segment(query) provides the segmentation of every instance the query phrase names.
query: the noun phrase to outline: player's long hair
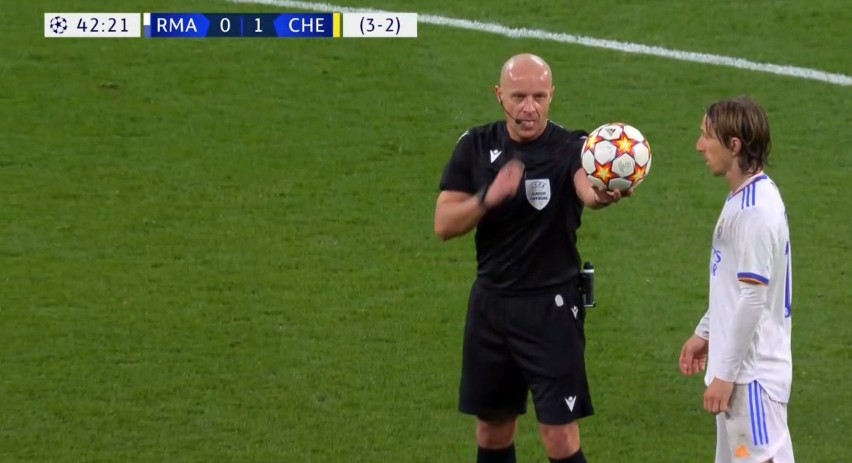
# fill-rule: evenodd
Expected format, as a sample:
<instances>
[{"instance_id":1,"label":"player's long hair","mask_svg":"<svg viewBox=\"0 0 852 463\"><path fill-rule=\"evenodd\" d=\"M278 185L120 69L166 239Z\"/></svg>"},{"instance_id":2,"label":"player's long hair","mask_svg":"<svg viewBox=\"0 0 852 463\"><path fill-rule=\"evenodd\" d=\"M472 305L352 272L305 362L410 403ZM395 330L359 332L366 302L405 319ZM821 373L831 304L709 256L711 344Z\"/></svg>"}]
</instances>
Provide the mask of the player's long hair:
<instances>
[{"instance_id":1,"label":"player's long hair","mask_svg":"<svg viewBox=\"0 0 852 463\"><path fill-rule=\"evenodd\" d=\"M766 113L761 106L746 96L713 102L706 111L706 116L708 123L708 128L722 145L733 151L732 138L740 139L741 150L738 156L739 165L742 171L747 174L752 174L762 169L767 165L771 147L770 127Z\"/></svg>"}]
</instances>

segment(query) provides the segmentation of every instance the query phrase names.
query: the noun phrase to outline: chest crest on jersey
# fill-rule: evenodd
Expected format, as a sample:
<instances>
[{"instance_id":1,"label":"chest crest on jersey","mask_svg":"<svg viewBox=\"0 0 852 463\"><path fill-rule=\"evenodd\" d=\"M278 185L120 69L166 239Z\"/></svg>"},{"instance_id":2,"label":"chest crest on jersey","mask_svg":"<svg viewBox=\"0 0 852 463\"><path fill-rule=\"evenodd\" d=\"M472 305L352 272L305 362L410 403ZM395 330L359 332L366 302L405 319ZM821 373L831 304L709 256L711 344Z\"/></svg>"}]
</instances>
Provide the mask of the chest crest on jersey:
<instances>
[{"instance_id":1,"label":"chest crest on jersey","mask_svg":"<svg viewBox=\"0 0 852 463\"><path fill-rule=\"evenodd\" d=\"M724 229L725 223L725 219L724 217L719 220L719 221L717 225L715 235L716 239L720 239L722 235Z\"/></svg>"},{"instance_id":2,"label":"chest crest on jersey","mask_svg":"<svg viewBox=\"0 0 852 463\"><path fill-rule=\"evenodd\" d=\"M525 180L526 197L529 203L536 209L541 210L548 204L551 197L551 188L549 179L545 178L546 179L531 179Z\"/></svg>"}]
</instances>

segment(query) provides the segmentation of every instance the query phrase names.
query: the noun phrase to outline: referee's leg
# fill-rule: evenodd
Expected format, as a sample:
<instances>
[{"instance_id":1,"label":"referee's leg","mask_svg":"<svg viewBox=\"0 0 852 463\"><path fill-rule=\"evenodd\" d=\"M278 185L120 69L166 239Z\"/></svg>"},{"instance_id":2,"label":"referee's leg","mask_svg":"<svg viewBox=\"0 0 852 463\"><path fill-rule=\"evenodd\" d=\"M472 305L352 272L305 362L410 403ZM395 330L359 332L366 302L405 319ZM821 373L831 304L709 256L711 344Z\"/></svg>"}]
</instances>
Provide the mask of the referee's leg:
<instances>
[{"instance_id":1,"label":"referee's leg","mask_svg":"<svg viewBox=\"0 0 852 463\"><path fill-rule=\"evenodd\" d=\"M532 392L542 441L551 462L566 463L586 463L580 441L579 420L594 413L586 374L584 354L585 350L584 322L585 314L579 293L573 285L567 285L551 292L514 304L508 316L510 329L509 337L513 354L518 358Z\"/></svg>"},{"instance_id":2,"label":"referee's leg","mask_svg":"<svg viewBox=\"0 0 852 463\"><path fill-rule=\"evenodd\" d=\"M522 373L512 358L505 342L501 314L501 302L498 297L475 285L471 292L464 336L459 408L461 412L476 416L477 463L516 463L514 441L518 416L525 412L527 390Z\"/></svg>"}]
</instances>

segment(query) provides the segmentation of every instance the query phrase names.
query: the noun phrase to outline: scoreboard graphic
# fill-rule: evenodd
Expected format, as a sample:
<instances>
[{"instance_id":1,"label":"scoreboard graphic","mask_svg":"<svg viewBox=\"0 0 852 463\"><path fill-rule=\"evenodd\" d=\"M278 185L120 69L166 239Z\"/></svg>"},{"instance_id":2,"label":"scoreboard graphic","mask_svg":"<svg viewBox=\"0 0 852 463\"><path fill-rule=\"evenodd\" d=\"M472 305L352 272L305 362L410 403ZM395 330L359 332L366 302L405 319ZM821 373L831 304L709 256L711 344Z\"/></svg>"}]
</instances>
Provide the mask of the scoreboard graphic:
<instances>
[{"instance_id":1,"label":"scoreboard graphic","mask_svg":"<svg viewBox=\"0 0 852 463\"><path fill-rule=\"evenodd\" d=\"M146 38L150 39L171 38L399 38L417 38L417 13L397 13L387 12L365 13L260 13L254 14L238 13L44 13L44 38Z\"/></svg>"}]
</instances>

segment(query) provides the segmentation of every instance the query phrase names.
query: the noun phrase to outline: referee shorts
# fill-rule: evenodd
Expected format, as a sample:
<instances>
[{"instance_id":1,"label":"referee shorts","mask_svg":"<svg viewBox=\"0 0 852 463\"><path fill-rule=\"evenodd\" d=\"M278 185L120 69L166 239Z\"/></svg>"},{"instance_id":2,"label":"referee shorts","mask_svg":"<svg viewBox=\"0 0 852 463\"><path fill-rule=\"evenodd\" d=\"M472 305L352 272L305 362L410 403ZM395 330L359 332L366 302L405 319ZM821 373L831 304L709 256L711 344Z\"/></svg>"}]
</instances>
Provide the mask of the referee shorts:
<instances>
[{"instance_id":1,"label":"referee shorts","mask_svg":"<svg viewBox=\"0 0 852 463\"><path fill-rule=\"evenodd\" d=\"M584 356L585 344L584 326L585 312L577 281L533 295L506 295L492 291L475 282L471 290L464 334L462 368L458 409L463 413L474 415L485 421L525 414L528 395L531 391L538 422L553 425L567 424L594 413L586 372Z\"/></svg>"}]
</instances>

